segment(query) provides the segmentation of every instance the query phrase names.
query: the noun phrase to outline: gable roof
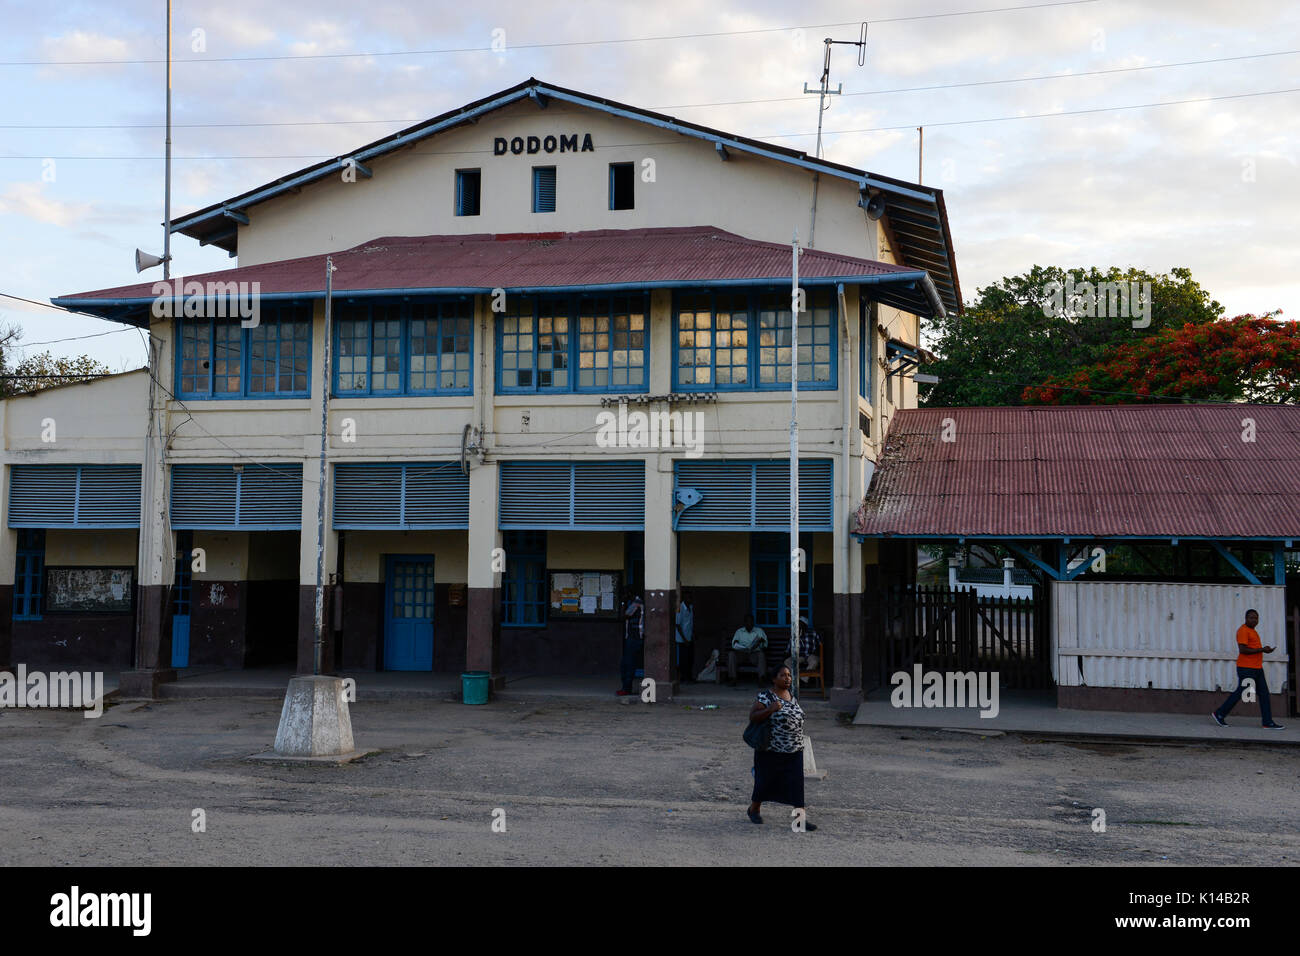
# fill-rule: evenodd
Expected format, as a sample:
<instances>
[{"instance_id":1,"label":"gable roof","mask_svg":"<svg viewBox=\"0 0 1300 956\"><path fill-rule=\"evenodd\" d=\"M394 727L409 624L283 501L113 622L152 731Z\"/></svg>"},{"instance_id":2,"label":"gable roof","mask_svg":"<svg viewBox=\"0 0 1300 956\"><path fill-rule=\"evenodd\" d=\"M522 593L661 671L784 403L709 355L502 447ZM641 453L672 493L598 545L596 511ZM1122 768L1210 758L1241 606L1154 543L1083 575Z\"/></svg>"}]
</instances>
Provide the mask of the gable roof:
<instances>
[{"instance_id":1,"label":"gable roof","mask_svg":"<svg viewBox=\"0 0 1300 956\"><path fill-rule=\"evenodd\" d=\"M550 99L576 104L718 144L721 148L751 154L856 182L864 199L870 193L880 193L886 202L885 214L904 262L929 271L946 310L961 310L961 295L951 237L942 191L817 158L795 149L735 135L669 116L529 78L524 82L359 147L352 152L308 166L243 193L173 220L171 230L236 254L238 233L235 223L244 219L247 210L260 203L338 173L351 161L360 164L448 130L476 121L480 116L527 98L543 105Z\"/></svg>"},{"instance_id":2,"label":"gable roof","mask_svg":"<svg viewBox=\"0 0 1300 956\"><path fill-rule=\"evenodd\" d=\"M333 294L337 297L403 295L487 294L498 288L512 294L575 292L596 294L657 288L790 286L791 247L750 239L709 226L562 233L379 238L331 256L334 262ZM925 316L942 310L938 294L925 271L808 248L800 257L800 285L808 288L858 284L869 298ZM323 298L326 253L185 277L183 282L258 283L260 300ZM155 283L148 282L55 298L55 305L133 324L147 324Z\"/></svg>"},{"instance_id":3,"label":"gable roof","mask_svg":"<svg viewBox=\"0 0 1300 956\"><path fill-rule=\"evenodd\" d=\"M853 533L864 537L985 538L1131 537L1135 538L1300 539L1300 406L1226 404L1208 405L1060 406L914 409L895 412L871 486L857 514ZM1242 441L1243 418L1254 419L1258 441ZM941 440L948 419L953 441Z\"/></svg>"}]
</instances>

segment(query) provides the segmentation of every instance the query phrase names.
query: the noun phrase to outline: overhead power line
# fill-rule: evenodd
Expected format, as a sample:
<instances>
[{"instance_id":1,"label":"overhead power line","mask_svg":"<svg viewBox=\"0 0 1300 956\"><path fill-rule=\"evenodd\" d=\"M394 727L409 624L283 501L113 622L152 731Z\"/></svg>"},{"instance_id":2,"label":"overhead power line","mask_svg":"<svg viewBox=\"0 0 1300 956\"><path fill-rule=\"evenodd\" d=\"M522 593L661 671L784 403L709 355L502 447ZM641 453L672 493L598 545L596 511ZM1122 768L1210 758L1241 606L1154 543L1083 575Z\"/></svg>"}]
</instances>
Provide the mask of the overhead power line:
<instances>
[{"instance_id":1,"label":"overhead power line","mask_svg":"<svg viewBox=\"0 0 1300 956\"><path fill-rule=\"evenodd\" d=\"M1085 115L1250 98L1300 92L1300 87L1135 104L961 120L918 123L914 122L900 125L824 131L826 135L836 135L913 129L919 125L930 127L955 126L1078 115ZM288 154L181 156L172 158L178 160L199 161L264 160L322 160L332 158L333 154ZM124 156L22 155L18 156L0 156L0 160L35 160L50 159L72 161L88 160L153 161L160 158L156 156ZM816 136L815 132L765 134L751 138L765 140ZM664 140L641 143L619 143L616 148L650 146L676 145L678 140ZM484 153L488 150L464 150L459 153Z\"/></svg>"},{"instance_id":2,"label":"overhead power line","mask_svg":"<svg viewBox=\"0 0 1300 956\"><path fill-rule=\"evenodd\" d=\"M1252 60L1300 54L1300 50L1277 51L1100 70L991 79L843 93L844 98L968 88L1120 74L1201 65ZM309 126L326 127L343 127L359 125L413 125L424 120L416 118L396 119L321 120L311 121L231 122L173 124L174 129L264 128ZM165 124L57 124L53 125L10 124L0 125L0 129L25 130L101 130L162 129ZM705 108L803 101L801 96L651 106L646 109L653 111Z\"/></svg>"},{"instance_id":3,"label":"overhead power line","mask_svg":"<svg viewBox=\"0 0 1300 956\"><path fill-rule=\"evenodd\" d=\"M605 39L516 44L507 43L504 51L561 48L686 40L755 35L858 25L862 21L856 21L737 30ZM195 57L173 60L173 64L194 63L324 60L333 59L478 53L498 53L490 45L422 50L386 51L228 57ZM1051 2L875 19L868 21L876 24L906 22L1089 4L1100 0L1055 0ZM80 60L58 61L44 60L0 61L0 66L64 66L157 64L167 62L164 58L141 59Z\"/></svg>"}]
</instances>

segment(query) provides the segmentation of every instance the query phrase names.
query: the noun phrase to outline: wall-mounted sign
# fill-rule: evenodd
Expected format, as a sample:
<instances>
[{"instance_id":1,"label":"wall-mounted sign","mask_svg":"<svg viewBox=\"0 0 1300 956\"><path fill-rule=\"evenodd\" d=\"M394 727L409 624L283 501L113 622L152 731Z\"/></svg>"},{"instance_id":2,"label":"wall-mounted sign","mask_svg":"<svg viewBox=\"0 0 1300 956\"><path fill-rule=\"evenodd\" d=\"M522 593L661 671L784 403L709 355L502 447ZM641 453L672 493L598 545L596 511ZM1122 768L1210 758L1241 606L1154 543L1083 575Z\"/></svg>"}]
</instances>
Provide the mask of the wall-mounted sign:
<instances>
[{"instance_id":1,"label":"wall-mounted sign","mask_svg":"<svg viewBox=\"0 0 1300 956\"><path fill-rule=\"evenodd\" d=\"M47 567L44 610L48 612L71 612L130 613L133 607L134 591L134 569L130 567Z\"/></svg>"},{"instance_id":2,"label":"wall-mounted sign","mask_svg":"<svg viewBox=\"0 0 1300 956\"><path fill-rule=\"evenodd\" d=\"M494 137L493 154L497 156L504 155L508 152L517 155L521 154L552 153L581 152L594 151L591 133L583 134L580 145L577 133L565 135L549 135L542 137L532 135L525 137L518 136L508 139L504 137Z\"/></svg>"}]
</instances>

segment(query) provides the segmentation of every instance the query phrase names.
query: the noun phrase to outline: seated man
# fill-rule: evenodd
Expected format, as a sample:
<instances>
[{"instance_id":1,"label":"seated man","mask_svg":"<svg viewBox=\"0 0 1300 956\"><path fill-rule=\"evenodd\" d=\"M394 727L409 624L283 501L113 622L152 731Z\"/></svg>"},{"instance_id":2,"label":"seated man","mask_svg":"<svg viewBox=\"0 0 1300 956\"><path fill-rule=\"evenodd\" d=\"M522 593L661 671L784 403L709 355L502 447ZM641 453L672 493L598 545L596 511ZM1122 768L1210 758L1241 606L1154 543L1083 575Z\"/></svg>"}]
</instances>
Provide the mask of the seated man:
<instances>
[{"instance_id":1,"label":"seated man","mask_svg":"<svg viewBox=\"0 0 1300 956\"><path fill-rule=\"evenodd\" d=\"M809 624L806 618L801 616L799 630L800 634L799 647L799 669L801 674L800 683L806 683L809 679L801 675L806 671L813 671L818 668L821 643L821 639L819 635ZM792 659L788 656L784 662L784 666L792 667Z\"/></svg>"},{"instance_id":2,"label":"seated man","mask_svg":"<svg viewBox=\"0 0 1300 956\"><path fill-rule=\"evenodd\" d=\"M744 618L744 626L736 630L733 636L728 656L728 670L729 680L734 684L737 679L738 653L747 655L748 663L757 668L759 684L763 684L767 674L766 658L767 636L761 628L757 628L752 615L746 614Z\"/></svg>"}]
</instances>

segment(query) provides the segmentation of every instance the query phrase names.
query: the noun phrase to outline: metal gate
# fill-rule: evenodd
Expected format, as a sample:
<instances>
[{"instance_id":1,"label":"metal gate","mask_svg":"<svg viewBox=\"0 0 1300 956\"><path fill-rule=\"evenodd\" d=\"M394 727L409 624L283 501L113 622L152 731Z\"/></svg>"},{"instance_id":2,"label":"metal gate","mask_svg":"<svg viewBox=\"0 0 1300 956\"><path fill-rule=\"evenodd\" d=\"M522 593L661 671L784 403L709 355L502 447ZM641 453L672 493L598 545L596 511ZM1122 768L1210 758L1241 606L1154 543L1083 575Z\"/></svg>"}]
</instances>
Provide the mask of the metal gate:
<instances>
[{"instance_id":1,"label":"metal gate","mask_svg":"<svg viewBox=\"0 0 1300 956\"><path fill-rule=\"evenodd\" d=\"M863 688L889 687L891 676L900 671L910 672L919 663L925 671L998 672L1002 689L1052 689L1046 589L1035 587L1033 598L979 596L974 590L908 585L866 593L864 605Z\"/></svg>"}]
</instances>

